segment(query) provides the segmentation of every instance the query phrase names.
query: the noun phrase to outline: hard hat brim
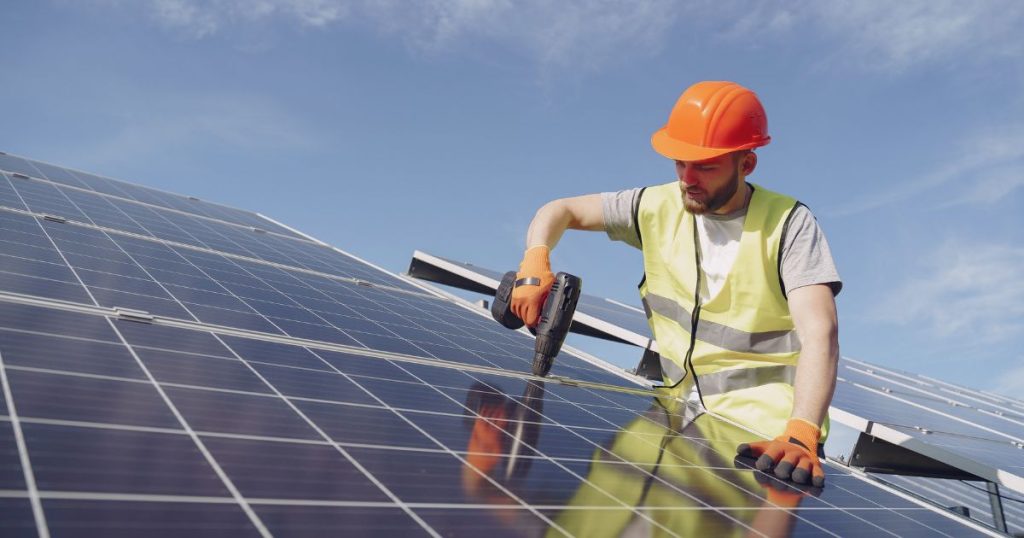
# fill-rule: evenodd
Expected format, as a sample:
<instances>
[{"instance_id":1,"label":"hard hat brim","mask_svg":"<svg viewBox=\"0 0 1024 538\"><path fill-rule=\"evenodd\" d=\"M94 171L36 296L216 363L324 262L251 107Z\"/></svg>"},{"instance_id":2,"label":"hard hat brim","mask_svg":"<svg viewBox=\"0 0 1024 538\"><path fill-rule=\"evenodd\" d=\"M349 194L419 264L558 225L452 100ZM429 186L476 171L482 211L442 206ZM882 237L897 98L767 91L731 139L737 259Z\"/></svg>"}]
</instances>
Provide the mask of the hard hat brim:
<instances>
[{"instance_id":1,"label":"hard hat brim","mask_svg":"<svg viewBox=\"0 0 1024 538\"><path fill-rule=\"evenodd\" d=\"M656 152L670 159L682 161L701 161L711 159L731 152L754 148L765 145L771 140L767 138L761 142L751 143L735 147L717 148L700 146L681 141L670 136L665 127L654 133L651 138L651 144Z\"/></svg>"}]
</instances>

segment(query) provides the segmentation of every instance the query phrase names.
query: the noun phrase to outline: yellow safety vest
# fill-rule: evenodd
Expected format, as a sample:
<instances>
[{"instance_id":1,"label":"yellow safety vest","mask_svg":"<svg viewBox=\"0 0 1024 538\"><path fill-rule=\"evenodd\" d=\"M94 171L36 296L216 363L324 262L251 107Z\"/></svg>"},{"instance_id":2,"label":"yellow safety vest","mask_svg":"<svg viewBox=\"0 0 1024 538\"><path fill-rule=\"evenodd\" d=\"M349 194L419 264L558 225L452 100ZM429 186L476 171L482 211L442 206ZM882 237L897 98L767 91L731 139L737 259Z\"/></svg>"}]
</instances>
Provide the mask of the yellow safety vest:
<instances>
[{"instance_id":1,"label":"yellow safety vest","mask_svg":"<svg viewBox=\"0 0 1024 538\"><path fill-rule=\"evenodd\" d=\"M645 276L640 286L641 298L659 351L666 385L679 388L682 395L695 383L703 405L709 410L744 425L770 438L781 435L792 412L795 368L800 351L800 343L781 284L779 259L785 224L797 201L755 185L746 215L736 260L720 291L705 304L698 302L700 279L705 278L700 268L700 253L695 216L684 209L678 181L644 189L637 212L637 224L642 244ZM822 440L827 436L828 418L822 426Z\"/></svg>"}]
</instances>

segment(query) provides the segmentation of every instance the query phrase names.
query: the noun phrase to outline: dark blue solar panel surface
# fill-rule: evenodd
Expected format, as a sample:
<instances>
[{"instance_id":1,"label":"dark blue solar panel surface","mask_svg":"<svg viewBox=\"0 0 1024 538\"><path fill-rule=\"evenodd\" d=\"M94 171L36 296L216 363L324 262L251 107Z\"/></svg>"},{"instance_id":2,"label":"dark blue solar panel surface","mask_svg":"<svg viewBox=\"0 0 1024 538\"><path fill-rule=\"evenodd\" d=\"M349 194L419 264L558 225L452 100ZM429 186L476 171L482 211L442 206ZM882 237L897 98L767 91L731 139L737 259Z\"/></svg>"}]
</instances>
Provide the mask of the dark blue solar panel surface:
<instances>
[{"instance_id":1,"label":"dark blue solar panel surface","mask_svg":"<svg viewBox=\"0 0 1024 538\"><path fill-rule=\"evenodd\" d=\"M258 233L249 228L216 220L206 219L88 192L65 188L48 182L31 179L21 179L4 174L3 187L0 191L0 203L9 207L62 217L69 220L102 226L235 255L343 277L369 281L414 291L415 287L386 273L367 266L350 257L318 244L302 239Z\"/></svg>"},{"instance_id":2,"label":"dark blue solar panel surface","mask_svg":"<svg viewBox=\"0 0 1024 538\"><path fill-rule=\"evenodd\" d=\"M75 222L53 222L10 210L0 210L0 292L32 296L46 304L31 306L9 294L0 304L0 536L38 536L45 527L52 536L310 536L617 535L640 526L660 535L774 534L767 525L783 525L793 535L970 535L973 530L834 467L824 491L801 491L733 459L735 446L751 435L705 414L695 417L678 403L670 410L639 387L564 352L556 361L554 374L633 390L533 383L523 376L532 357L532 338L503 329L488 318L314 244L265 233L242 239L243 228L160 209L170 208L237 224L250 214L1 154L0 168L48 180L5 178L0 184L0 205L17 210L61 215ZM159 316L155 323L141 323L70 310L53 299L84 305L140 309ZM312 274L304 269L387 284L399 283L400 291ZM342 275L337 258L359 270ZM164 320L190 321L189 328L169 326ZM164 243L173 240L214 253ZM93 224L144 237L99 230Z\"/></svg>"},{"instance_id":3,"label":"dark blue solar panel surface","mask_svg":"<svg viewBox=\"0 0 1024 538\"><path fill-rule=\"evenodd\" d=\"M0 170L41 178L60 184L132 200L237 224L256 227L297 238L303 237L254 213L177 195L159 191L75 170L71 170L38 161L34 161L11 155L0 155Z\"/></svg>"},{"instance_id":4,"label":"dark blue solar panel surface","mask_svg":"<svg viewBox=\"0 0 1024 538\"><path fill-rule=\"evenodd\" d=\"M998 416L981 412L976 408L952 403L951 398L940 393L917 390L902 384L897 384L883 377L868 374L853 365L844 362L839 375L849 383L855 383L865 387L885 392L892 398L885 398L881 403L887 413L893 416L888 420L896 424L913 427L920 426L928 429L953 433L961 433L996 440L1013 440L1024 441L1024 425ZM925 411L915 405L940 411L942 415ZM893 410L906 410L906 415L894 416Z\"/></svg>"},{"instance_id":5,"label":"dark blue solar panel surface","mask_svg":"<svg viewBox=\"0 0 1024 538\"><path fill-rule=\"evenodd\" d=\"M74 338L60 334L60 327L28 333L11 326L7 332L32 336L37 345L0 338L0 351L50 529L85 532L78 525L94 525L105 533L124 534L164 503L168 512L194 515L193 525L255 533L256 522L288 534L287 523L303 513L318 514L307 523L314 529L343 529L362 524L361 508L395 514L397 528L424 531L424 524L444 535L481 523L512 534L523 525L538 532L553 525L584 536L592 522L623 527L635 518L677 533L759 525L757 515L767 511L791 520L795 534L821 531L839 518L844 536L877 533L882 519L907 533L963 535L967 530L838 469L830 469L828 487L808 495L733 460L733 445L750 435L702 414L692 422L666 410L649 396L551 384L541 387L518 378L341 354L322 355L315 349L287 346L296 358L278 359L283 345L123 321L95 323L95 315L61 313L77 329ZM0 419L0 479L5 490L25 492L10 420ZM158 518L145 521L165 531L191 529L190 522ZM7 317L40 315L29 307L7 305ZM788 494L799 504L793 513L780 508ZM5 516L27 515L17 503L9 503ZM90 505L104 518L73 516ZM344 373L347 361L362 361L359 373ZM138 374L144 368L157 383ZM91 343L77 351L74 342ZM257 517L245 516L246 505Z\"/></svg>"}]
</instances>

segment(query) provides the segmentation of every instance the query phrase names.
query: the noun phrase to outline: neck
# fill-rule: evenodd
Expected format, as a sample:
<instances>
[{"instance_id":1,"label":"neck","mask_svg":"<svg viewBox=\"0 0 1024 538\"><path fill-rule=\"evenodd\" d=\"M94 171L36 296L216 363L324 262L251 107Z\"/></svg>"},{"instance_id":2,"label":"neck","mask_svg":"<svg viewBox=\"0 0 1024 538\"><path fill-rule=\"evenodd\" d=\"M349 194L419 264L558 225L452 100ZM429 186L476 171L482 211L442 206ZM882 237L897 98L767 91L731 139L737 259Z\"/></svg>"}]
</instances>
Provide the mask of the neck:
<instances>
[{"instance_id":1,"label":"neck","mask_svg":"<svg viewBox=\"0 0 1024 538\"><path fill-rule=\"evenodd\" d=\"M725 204L711 213L717 215L724 215L736 212L744 208L748 205L750 199L753 191L749 184L745 180L741 179L740 186L730 200Z\"/></svg>"}]
</instances>

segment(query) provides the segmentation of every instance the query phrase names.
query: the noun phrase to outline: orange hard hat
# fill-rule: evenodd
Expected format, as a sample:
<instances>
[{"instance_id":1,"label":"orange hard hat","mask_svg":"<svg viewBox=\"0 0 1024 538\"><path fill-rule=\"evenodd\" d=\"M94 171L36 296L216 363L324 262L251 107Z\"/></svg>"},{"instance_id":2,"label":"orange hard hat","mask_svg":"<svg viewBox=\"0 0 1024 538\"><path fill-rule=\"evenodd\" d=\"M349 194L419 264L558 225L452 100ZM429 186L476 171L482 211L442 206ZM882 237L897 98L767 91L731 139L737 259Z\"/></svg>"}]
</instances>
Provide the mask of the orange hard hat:
<instances>
[{"instance_id":1,"label":"orange hard hat","mask_svg":"<svg viewBox=\"0 0 1024 538\"><path fill-rule=\"evenodd\" d=\"M699 161L713 158L731 152L763 146L770 142L770 137L767 133L767 121L764 109L754 92L733 82L717 81L704 81L692 85L680 96L671 113L667 124L652 135L651 142L657 152L670 159L684 161Z\"/></svg>"}]
</instances>

